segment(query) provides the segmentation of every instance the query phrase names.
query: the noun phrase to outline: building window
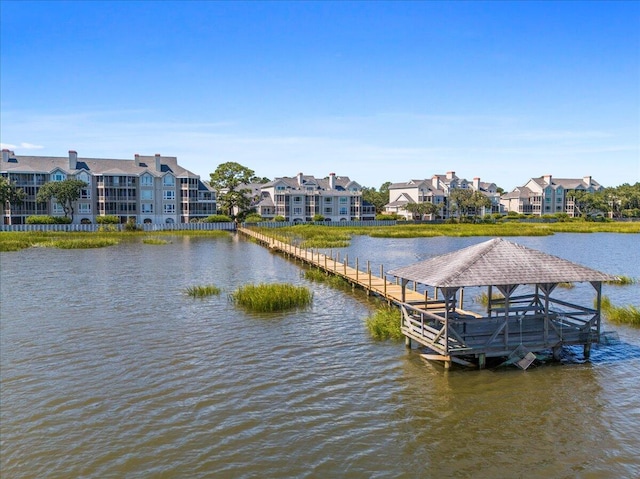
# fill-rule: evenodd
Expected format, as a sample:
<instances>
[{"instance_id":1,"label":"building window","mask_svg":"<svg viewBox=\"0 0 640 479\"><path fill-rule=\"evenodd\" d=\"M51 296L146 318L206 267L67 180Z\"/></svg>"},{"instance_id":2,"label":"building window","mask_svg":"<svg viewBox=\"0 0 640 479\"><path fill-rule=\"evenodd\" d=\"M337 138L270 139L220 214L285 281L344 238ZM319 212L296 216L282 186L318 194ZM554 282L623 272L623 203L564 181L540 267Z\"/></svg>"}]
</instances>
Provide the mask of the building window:
<instances>
[{"instance_id":1,"label":"building window","mask_svg":"<svg viewBox=\"0 0 640 479\"><path fill-rule=\"evenodd\" d=\"M83 203L79 203L78 206L78 212L81 214L91 213L91 204Z\"/></svg>"},{"instance_id":2,"label":"building window","mask_svg":"<svg viewBox=\"0 0 640 479\"><path fill-rule=\"evenodd\" d=\"M330 197L325 197L325 203L330 203L332 202L332 198Z\"/></svg>"},{"instance_id":3,"label":"building window","mask_svg":"<svg viewBox=\"0 0 640 479\"><path fill-rule=\"evenodd\" d=\"M297 196L295 197L294 198L294 203L301 203L302 199L301 197Z\"/></svg>"},{"instance_id":4,"label":"building window","mask_svg":"<svg viewBox=\"0 0 640 479\"><path fill-rule=\"evenodd\" d=\"M175 191L173 190L165 190L163 193L163 199L166 200L175 200Z\"/></svg>"},{"instance_id":5,"label":"building window","mask_svg":"<svg viewBox=\"0 0 640 479\"><path fill-rule=\"evenodd\" d=\"M346 204L348 199L347 197L340 197L339 202L341 204Z\"/></svg>"},{"instance_id":6,"label":"building window","mask_svg":"<svg viewBox=\"0 0 640 479\"><path fill-rule=\"evenodd\" d=\"M53 204L53 206L52 210L54 214L63 214L64 212L63 206L56 202L56 203Z\"/></svg>"},{"instance_id":7,"label":"building window","mask_svg":"<svg viewBox=\"0 0 640 479\"><path fill-rule=\"evenodd\" d=\"M153 186L153 177L149 175L143 175L141 178L141 186Z\"/></svg>"},{"instance_id":8,"label":"building window","mask_svg":"<svg viewBox=\"0 0 640 479\"><path fill-rule=\"evenodd\" d=\"M174 214L175 212L175 205L173 204L165 204L164 207L164 213L167 214Z\"/></svg>"},{"instance_id":9,"label":"building window","mask_svg":"<svg viewBox=\"0 0 640 479\"><path fill-rule=\"evenodd\" d=\"M175 179L173 176L169 175L168 175L163 178L163 185L166 186L175 186Z\"/></svg>"},{"instance_id":10,"label":"building window","mask_svg":"<svg viewBox=\"0 0 640 479\"><path fill-rule=\"evenodd\" d=\"M55 182L63 181L65 180L65 176L64 174L60 172L57 172L53 174L52 173L51 180Z\"/></svg>"},{"instance_id":11,"label":"building window","mask_svg":"<svg viewBox=\"0 0 640 479\"><path fill-rule=\"evenodd\" d=\"M332 213L332 209L331 207L327 207L324 209L324 213L328 215L331 215Z\"/></svg>"},{"instance_id":12,"label":"building window","mask_svg":"<svg viewBox=\"0 0 640 479\"><path fill-rule=\"evenodd\" d=\"M153 204L146 203L142 203L141 206L141 212L144 213L153 213Z\"/></svg>"},{"instance_id":13,"label":"building window","mask_svg":"<svg viewBox=\"0 0 640 479\"><path fill-rule=\"evenodd\" d=\"M301 215L302 213L302 208L300 207L294 207L293 212L294 215Z\"/></svg>"},{"instance_id":14,"label":"building window","mask_svg":"<svg viewBox=\"0 0 640 479\"><path fill-rule=\"evenodd\" d=\"M339 214L342 215L346 215L347 213L347 207L340 207Z\"/></svg>"},{"instance_id":15,"label":"building window","mask_svg":"<svg viewBox=\"0 0 640 479\"><path fill-rule=\"evenodd\" d=\"M276 189L276 191L284 191L285 189L285 187L283 186L278 186L274 189Z\"/></svg>"},{"instance_id":16,"label":"building window","mask_svg":"<svg viewBox=\"0 0 640 479\"><path fill-rule=\"evenodd\" d=\"M140 195L141 199L144 200L153 200L153 191L151 190L141 190Z\"/></svg>"}]
</instances>

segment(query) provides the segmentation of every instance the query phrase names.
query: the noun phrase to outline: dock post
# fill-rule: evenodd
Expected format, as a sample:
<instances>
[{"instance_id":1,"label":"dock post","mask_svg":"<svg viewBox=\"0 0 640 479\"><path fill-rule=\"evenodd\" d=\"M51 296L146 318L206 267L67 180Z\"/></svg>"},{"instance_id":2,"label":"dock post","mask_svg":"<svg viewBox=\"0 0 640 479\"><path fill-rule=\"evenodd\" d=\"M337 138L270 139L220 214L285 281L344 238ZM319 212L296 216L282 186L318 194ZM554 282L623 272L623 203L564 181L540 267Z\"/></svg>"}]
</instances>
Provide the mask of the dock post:
<instances>
[{"instance_id":1,"label":"dock post","mask_svg":"<svg viewBox=\"0 0 640 479\"><path fill-rule=\"evenodd\" d=\"M481 353L478 357L478 365L480 370L485 369L486 363L486 355L485 353Z\"/></svg>"},{"instance_id":2,"label":"dock post","mask_svg":"<svg viewBox=\"0 0 640 479\"><path fill-rule=\"evenodd\" d=\"M382 264L380 267L380 275L383 281L384 289L384 296L386 299L387 295L387 282L384 275L384 268Z\"/></svg>"},{"instance_id":3,"label":"dock post","mask_svg":"<svg viewBox=\"0 0 640 479\"><path fill-rule=\"evenodd\" d=\"M411 349L411 338L409 336L405 336L405 346L409 349Z\"/></svg>"},{"instance_id":4,"label":"dock post","mask_svg":"<svg viewBox=\"0 0 640 479\"><path fill-rule=\"evenodd\" d=\"M590 357L591 344L592 343L588 342L584 344L583 354L585 359L589 359Z\"/></svg>"},{"instance_id":5,"label":"dock post","mask_svg":"<svg viewBox=\"0 0 640 479\"><path fill-rule=\"evenodd\" d=\"M359 276L359 261L357 256L355 261L356 277L356 282L358 282Z\"/></svg>"}]
</instances>

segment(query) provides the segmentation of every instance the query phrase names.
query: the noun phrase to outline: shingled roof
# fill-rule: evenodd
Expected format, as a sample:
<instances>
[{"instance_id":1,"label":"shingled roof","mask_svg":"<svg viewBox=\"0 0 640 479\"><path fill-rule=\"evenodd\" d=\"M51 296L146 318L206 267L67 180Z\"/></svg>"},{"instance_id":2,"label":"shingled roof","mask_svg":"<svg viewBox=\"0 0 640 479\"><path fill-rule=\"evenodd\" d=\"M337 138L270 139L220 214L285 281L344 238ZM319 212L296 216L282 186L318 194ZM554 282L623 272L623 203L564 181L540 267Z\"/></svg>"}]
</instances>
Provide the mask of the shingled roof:
<instances>
[{"instance_id":1,"label":"shingled roof","mask_svg":"<svg viewBox=\"0 0 640 479\"><path fill-rule=\"evenodd\" d=\"M430 286L441 287L454 287L571 282L612 281L615 277L546 253L498 238L491 240L414 264L389 271L391 275Z\"/></svg>"}]
</instances>

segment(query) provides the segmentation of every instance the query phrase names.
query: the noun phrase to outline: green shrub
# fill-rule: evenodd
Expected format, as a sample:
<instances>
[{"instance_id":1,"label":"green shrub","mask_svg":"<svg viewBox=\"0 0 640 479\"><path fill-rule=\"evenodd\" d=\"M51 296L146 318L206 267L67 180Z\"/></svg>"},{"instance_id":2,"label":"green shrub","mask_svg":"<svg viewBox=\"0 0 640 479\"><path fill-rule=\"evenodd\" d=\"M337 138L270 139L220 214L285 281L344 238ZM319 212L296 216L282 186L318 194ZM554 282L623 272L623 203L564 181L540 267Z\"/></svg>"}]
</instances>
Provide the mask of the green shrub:
<instances>
[{"instance_id":1,"label":"green shrub","mask_svg":"<svg viewBox=\"0 0 640 479\"><path fill-rule=\"evenodd\" d=\"M125 230L130 232L137 231L141 231L142 229L141 227L137 225L135 219L129 219L125 224L124 228Z\"/></svg>"},{"instance_id":2,"label":"green shrub","mask_svg":"<svg viewBox=\"0 0 640 479\"><path fill-rule=\"evenodd\" d=\"M230 295L230 299L238 305L250 311L259 312L272 312L283 311L300 308L307 306L311 303L313 295L310 290L304 287L283 283L268 284L264 283L256 285L252 284L243 286Z\"/></svg>"},{"instance_id":3,"label":"green shrub","mask_svg":"<svg viewBox=\"0 0 640 479\"><path fill-rule=\"evenodd\" d=\"M119 217L114 215L105 215L103 216L98 216L96 219L96 223L99 224L119 224L120 222Z\"/></svg>"},{"instance_id":4,"label":"green shrub","mask_svg":"<svg viewBox=\"0 0 640 479\"><path fill-rule=\"evenodd\" d=\"M366 319L366 326L371 335L374 339L382 341L390 339L393 340L399 340L403 338L403 336L401 329L401 313L398 308L387 306L381 307Z\"/></svg>"},{"instance_id":5,"label":"green shrub","mask_svg":"<svg viewBox=\"0 0 640 479\"><path fill-rule=\"evenodd\" d=\"M285 222L286 220L287 219L283 216L280 215L276 216L275 216L273 220L275 222Z\"/></svg>"},{"instance_id":6,"label":"green shrub","mask_svg":"<svg viewBox=\"0 0 640 479\"><path fill-rule=\"evenodd\" d=\"M210 285L189 286L185 291L186 294L193 297L202 297L214 295L218 295L221 290L216 285L208 284Z\"/></svg>"},{"instance_id":7,"label":"green shrub","mask_svg":"<svg viewBox=\"0 0 640 479\"><path fill-rule=\"evenodd\" d=\"M221 215L215 214L217 215L211 215L207 217L203 220L203 222L208 223L227 222L231 222L232 220L229 216L225 215Z\"/></svg>"},{"instance_id":8,"label":"green shrub","mask_svg":"<svg viewBox=\"0 0 640 479\"><path fill-rule=\"evenodd\" d=\"M255 223L262 222L263 220L262 216L258 214L253 213L248 215L247 216L244 221L248 223Z\"/></svg>"},{"instance_id":9,"label":"green shrub","mask_svg":"<svg viewBox=\"0 0 640 479\"><path fill-rule=\"evenodd\" d=\"M376 214L375 219L380 221L391 220L397 220L400 218L404 219L404 217L398 215L394 213L395 214Z\"/></svg>"},{"instance_id":10,"label":"green shrub","mask_svg":"<svg viewBox=\"0 0 640 479\"><path fill-rule=\"evenodd\" d=\"M71 224L71 218L62 216L39 216L35 215L33 216L29 216L26 220L26 224Z\"/></svg>"},{"instance_id":11,"label":"green shrub","mask_svg":"<svg viewBox=\"0 0 640 479\"><path fill-rule=\"evenodd\" d=\"M314 222L321 222L325 220L325 217L323 215L319 214L314 214L313 219Z\"/></svg>"}]
</instances>

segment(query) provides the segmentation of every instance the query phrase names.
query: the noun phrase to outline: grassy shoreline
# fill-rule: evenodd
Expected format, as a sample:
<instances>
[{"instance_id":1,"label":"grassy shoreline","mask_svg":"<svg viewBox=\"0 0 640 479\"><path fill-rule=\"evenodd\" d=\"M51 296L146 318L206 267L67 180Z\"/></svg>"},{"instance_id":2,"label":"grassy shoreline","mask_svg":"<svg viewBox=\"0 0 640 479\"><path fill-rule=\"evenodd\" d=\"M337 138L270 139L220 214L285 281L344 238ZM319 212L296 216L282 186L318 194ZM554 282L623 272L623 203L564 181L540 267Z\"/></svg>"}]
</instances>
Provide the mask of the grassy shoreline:
<instances>
[{"instance_id":1,"label":"grassy shoreline","mask_svg":"<svg viewBox=\"0 0 640 479\"><path fill-rule=\"evenodd\" d=\"M412 238L446 236L455 237L485 236L492 237L527 236L545 236L561 233L600 233L640 234L640 222L586 222L530 223L509 222L492 224L414 224L387 226L336 227L309 224L279 228L258 228L263 234L307 248L337 248L349 246L351 238L356 235L362 235L381 238ZM148 244L153 242L152 238L160 236L220 237L230 235L227 231L180 230L176 231L135 232L0 232L0 251L15 251L34 246L53 247L64 248L66 242L72 243L75 248L108 246L125 240L146 239Z\"/></svg>"},{"instance_id":2,"label":"grassy shoreline","mask_svg":"<svg viewBox=\"0 0 640 479\"><path fill-rule=\"evenodd\" d=\"M611 222L603 223L581 222L559 223L529 223L510 222L491 224L447 224L401 225L378 227L363 226L359 227L335 227L320 225L302 225L279 228L259 228L261 233L287 242L295 242L302 248L335 248L348 246L352 236L359 235L383 238L412 238L446 236L457 237L487 236L492 237L527 236L547 236L559 233L605 233L640 234L640 222L618 223Z\"/></svg>"},{"instance_id":3,"label":"grassy shoreline","mask_svg":"<svg viewBox=\"0 0 640 479\"><path fill-rule=\"evenodd\" d=\"M162 236L219 237L230 235L227 231L216 230L208 231L194 230L196 231L165 231L143 232L62 232L58 231L12 232L0 232L0 252L18 251L30 247L51 247L65 249L97 248L116 245L123 241L140 241L146 244L166 244L170 243L157 237Z\"/></svg>"}]
</instances>

